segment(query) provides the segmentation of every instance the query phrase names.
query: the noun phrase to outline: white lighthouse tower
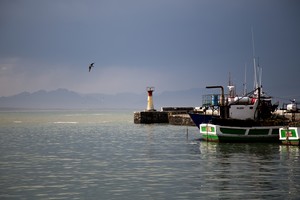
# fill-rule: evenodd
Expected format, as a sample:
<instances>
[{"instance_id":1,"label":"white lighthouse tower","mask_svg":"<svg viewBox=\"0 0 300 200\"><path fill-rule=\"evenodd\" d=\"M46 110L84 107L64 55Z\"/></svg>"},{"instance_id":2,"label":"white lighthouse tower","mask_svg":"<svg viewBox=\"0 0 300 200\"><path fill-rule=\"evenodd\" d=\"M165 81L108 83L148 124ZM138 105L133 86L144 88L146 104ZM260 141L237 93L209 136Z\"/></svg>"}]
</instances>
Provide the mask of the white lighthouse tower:
<instances>
[{"instance_id":1,"label":"white lighthouse tower","mask_svg":"<svg viewBox=\"0 0 300 200\"><path fill-rule=\"evenodd\" d=\"M153 101L153 91L156 89L153 87L147 87L148 96L147 103L147 111L155 111Z\"/></svg>"}]
</instances>

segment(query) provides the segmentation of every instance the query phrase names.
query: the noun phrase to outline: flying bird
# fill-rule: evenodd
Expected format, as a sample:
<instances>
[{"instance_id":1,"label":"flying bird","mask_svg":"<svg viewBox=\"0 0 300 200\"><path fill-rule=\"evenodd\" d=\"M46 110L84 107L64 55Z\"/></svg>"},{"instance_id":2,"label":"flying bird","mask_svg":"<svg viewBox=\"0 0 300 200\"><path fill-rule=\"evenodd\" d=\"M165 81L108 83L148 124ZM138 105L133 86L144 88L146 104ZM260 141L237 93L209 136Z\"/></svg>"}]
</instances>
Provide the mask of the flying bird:
<instances>
[{"instance_id":1,"label":"flying bird","mask_svg":"<svg viewBox=\"0 0 300 200\"><path fill-rule=\"evenodd\" d=\"M94 67L94 63L91 63L89 67L89 72L90 72L92 67Z\"/></svg>"}]
</instances>

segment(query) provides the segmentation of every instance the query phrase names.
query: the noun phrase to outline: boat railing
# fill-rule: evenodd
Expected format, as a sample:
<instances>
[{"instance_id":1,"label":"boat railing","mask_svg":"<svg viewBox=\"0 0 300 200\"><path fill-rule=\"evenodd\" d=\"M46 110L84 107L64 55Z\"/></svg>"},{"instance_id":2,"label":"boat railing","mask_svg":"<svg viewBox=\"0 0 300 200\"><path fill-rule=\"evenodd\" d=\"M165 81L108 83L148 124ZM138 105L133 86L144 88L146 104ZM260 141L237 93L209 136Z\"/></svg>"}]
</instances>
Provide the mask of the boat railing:
<instances>
[{"instance_id":1,"label":"boat railing","mask_svg":"<svg viewBox=\"0 0 300 200\"><path fill-rule=\"evenodd\" d=\"M202 107L219 107L221 103L221 95L219 94L207 94L202 96ZM223 95L225 96L225 104L228 98L228 94Z\"/></svg>"}]
</instances>

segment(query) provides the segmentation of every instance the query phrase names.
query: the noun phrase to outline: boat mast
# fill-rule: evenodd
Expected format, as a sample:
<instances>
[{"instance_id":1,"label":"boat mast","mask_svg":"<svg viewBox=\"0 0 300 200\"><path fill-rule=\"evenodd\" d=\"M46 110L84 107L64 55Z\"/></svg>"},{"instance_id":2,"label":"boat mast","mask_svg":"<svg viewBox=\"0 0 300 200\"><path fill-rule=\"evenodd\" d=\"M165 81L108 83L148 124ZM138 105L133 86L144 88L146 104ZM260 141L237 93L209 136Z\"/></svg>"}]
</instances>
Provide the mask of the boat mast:
<instances>
[{"instance_id":1,"label":"boat mast","mask_svg":"<svg viewBox=\"0 0 300 200\"><path fill-rule=\"evenodd\" d=\"M259 86L261 89L261 95L262 93L262 67L260 67L259 62L259 57L258 59L258 63L259 77Z\"/></svg>"},{"instance_id":2,"label":"boat mast","mask_svg":"<svg viewBox=\"0 0 300 200\"><path fill-rule=\"evenodd\" d=\"M256 69L257 69L255 56L255 52L254 39L253 27L251 28L252 36L252 41L253 55L253 59L254 75L254 90L257 89L258 85L257 80L257 73Z\"/></svg>"},{"instance_id":3,"label":"boat mast","mask_svg":"<svg viewBox=\"0 0 300 200\"><path fill-rule=\"evenodd\" d=\"M262 68L258 65L260 64L256 64L255 47L254 43L254 39L253 26L251 30L252 32L252 38L253 54L253 59L254 75L254 90L255 90L260 87L260 94L262 94L262 89L261 87L262 83L261 78L262 80ZM256 95L258 95L257 93Z\"/></svg>"},{"instance_id":4,"label":"boat mast","mask_svg":"<svg viewBox=\"0 0 300 200\"><path fill-rule=\"evenodd\" d=\"M245 70L244 74L245 72L244 77L244 82L243 86L244 88L244 92L243 90L244 94L243 93L244 97L247 93L247 85L246 80L247 82L246 78L247 80L247 74L246 76L247 72L247 63L245 63Z\"/></svg>"}]
</instances>

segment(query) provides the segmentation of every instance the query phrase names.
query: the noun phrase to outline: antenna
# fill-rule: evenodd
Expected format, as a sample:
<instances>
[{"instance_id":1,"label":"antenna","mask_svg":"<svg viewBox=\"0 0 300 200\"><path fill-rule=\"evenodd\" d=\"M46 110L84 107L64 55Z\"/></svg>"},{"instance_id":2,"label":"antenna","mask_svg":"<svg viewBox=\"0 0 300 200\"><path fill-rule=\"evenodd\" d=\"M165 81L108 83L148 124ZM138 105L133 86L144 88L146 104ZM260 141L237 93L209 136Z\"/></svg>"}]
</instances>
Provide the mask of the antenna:
<instances>
[{"instance_id":1,"label":"antenna","mask_svg":"<svg viewBox=\"0 0 300 200\"><path fill-rule=\"evenodd\" d=\"M255 90L259 88L260 88L260 93L259 95L263 94L262 90L261 86L262 88L262 69L259 65L259 58L257 58L258 60L256 65L255 47L254 42L254 38L253 27L251 28L252 34L252 38L253 52L253 56L254 72L254 90Z\"/></svg>"},{"instance_id":2,"label":"antenna","mask_svg":"<svg viewBox=\"0 0 300 200\"><path fill-rule=\"evenodd\" d=\"M253 54L253 58L255 58L255 50L254 39L254 35L253 26L251 29L252 36L252 40Z\"/></svg>"},{"instance_id":3,"label":"antenna","mask_svg":"<svg viewBox=\"0 0 300 200\"><path fill-rule=\"evenodd\" d=\"M258 85L257 78L257 69L255 55L255 50L254 39L253 26L251 29L252 35L252 39L253 55L253 59L254 75L254 89L257 89Z\"/></svg>"},{"instance_id":4,"label":"antenna","mask_svg":"<svg viewBox=\"0 0 300 200\"><path fill-rule=\"evenodd\" d=\"M246 81L247 77L247 63L245 63L245 68L244 81L243 88L244 86L244 95L248 94L247 93L247 79Z\"/></svg>"},{"instance_id":5,"label":"antenna","mask_svg":"<svg viewBox=\"0 0 300 200\"><path fill-rule=\"evenodd\" d=\"M262 87L262 67L260 67L259 62L259 56L258 58L258 67L257 65L259 72L259 86ZM262 93L262 90L261 91Z\"/></svg>"}]
</instances>

